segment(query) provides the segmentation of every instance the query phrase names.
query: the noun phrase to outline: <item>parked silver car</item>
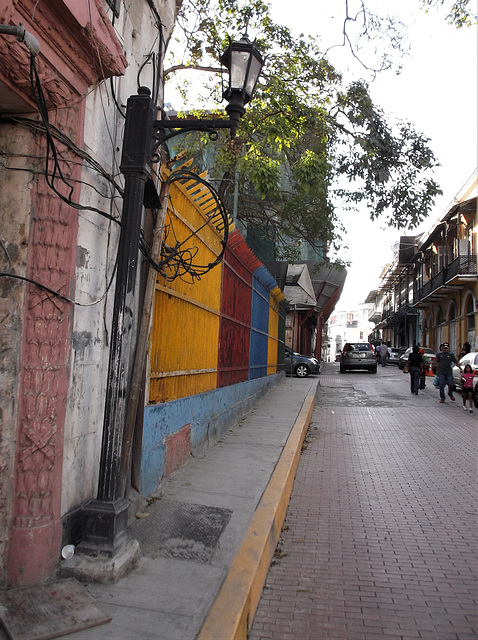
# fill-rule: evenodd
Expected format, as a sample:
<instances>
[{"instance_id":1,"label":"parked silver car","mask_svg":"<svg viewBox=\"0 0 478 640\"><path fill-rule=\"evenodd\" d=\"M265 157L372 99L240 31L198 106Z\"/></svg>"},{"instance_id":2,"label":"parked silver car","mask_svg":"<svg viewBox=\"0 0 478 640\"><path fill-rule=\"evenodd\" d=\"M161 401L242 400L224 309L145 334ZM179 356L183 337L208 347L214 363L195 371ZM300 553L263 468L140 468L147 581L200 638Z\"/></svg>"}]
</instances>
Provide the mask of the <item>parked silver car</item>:
<instances>
[{"instance_id":1,"label":"parked silver car","mask_svg":"<svg viewBox=\"0 0 478 640\"><path fill-rule=\"evenodd\" d=\"M389 347L389 357L388 362L391 364L399 364L399 361L401 354L402 356L406 349L405 347Z\"/></svg>"},{"instance_id":2,"label":"parked silver car","mask_svg":"<svg viewBox=\"0 0 478 640\"><path fill-rule=\"evenodd\" d=\"M368 342L361 343L345 343L340 359L340 372L344 374L347 370L366 369L373 373L377 373L377 362L376 353L372 345Z\"/></svg>"},{"instance_id":3,"label":"parked silver car","mask_svg":"<svg viewBox=\"0 0 478 640\"><path fill-rule=\"evenodd\" d=\"M320 374L320 364L315 357L308 357L292 351L289 347L285 347L285 371L290 374L294 373L297 377L304 378L311 374Z\"/></svg>"},{"instance_id":4,"label":"parked silver car","mask_svg":"<svg viewBox=\"0 0 478 640\"><path fill-rule=\"evenodd\" d=\"M420 347L420 353L422 349L424 352L424 358L428 363L436 361L436 351L428 347ZM404 366L408 364L408 360L409 356L413 349L413 347L409 347L400 357L398 363L399 370L403 370Z\"/></svg>"}]
</instances>

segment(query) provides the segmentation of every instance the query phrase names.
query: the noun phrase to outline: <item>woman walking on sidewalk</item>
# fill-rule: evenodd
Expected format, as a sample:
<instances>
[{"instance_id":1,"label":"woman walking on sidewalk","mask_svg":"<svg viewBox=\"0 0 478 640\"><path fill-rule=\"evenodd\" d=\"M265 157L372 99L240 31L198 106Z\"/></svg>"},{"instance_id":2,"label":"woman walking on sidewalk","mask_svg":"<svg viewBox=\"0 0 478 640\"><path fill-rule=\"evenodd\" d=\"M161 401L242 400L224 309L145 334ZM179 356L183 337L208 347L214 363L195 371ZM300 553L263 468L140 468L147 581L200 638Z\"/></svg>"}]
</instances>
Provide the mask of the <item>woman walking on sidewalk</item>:
<instances>
[{"instance_id":1,"label":"woman walking on sidewalk","mask_svg":"<svg viewBox=\"0 0 478 640\"><path fill-rule=\"evenodd\" d=\"M420 354L418 345L414 345L412 351L409 355L408 359L409 365L410 381L412 394L418 395L419 384L420 374L422 370L423 366L423 356Z\"/></svg>"},{"instance_id":2,"label":"woman walking on sidewalk","mask_svg":"<svg viewBox=\"0 0 478 640\"><path fill-rule=\"evenodd\" d=\"M478 371L474 373L470 364L466 364L461 378L462 386L463 409L466 411L466 400L469 399L469 413L473 412L473 400L474 380L474 376L478 375Z\"/></svg>"}]
</instances>

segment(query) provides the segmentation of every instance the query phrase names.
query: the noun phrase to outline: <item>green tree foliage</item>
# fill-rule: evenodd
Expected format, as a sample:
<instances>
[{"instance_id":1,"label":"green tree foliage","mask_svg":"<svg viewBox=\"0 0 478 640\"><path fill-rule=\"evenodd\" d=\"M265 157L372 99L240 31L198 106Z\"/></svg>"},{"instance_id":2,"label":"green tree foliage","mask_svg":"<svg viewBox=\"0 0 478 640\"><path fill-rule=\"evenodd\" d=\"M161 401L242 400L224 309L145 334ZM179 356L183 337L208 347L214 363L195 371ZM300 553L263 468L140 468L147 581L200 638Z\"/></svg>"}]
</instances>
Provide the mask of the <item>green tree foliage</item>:
<instances>
[{"instance_id":1,"label":"green tree foliage","mask_svg":"<svg viewBox=\"0 0 478 640\"><path fill-rule=\"evenodd\" d=\"M436 161L426 138L407 123L394 122L373 104L366 82L355 82L344 88L340 73L331 65L322 51L317 38L291 35L289 28L273 23L268 5L260 0L188 0L183 3L179 24L186 38L186 57L178 59L172 71L186 67L214 70L214 63L227 45L223 34L242 34L246 24L265 60L263 75L253 100L241 121L237 135L232 141L221 134L212 155L205 147L205 138L187 144L201 159L214 158L209 167L212 178L219 181L221 193L232 208L234 193L239 192L238 216L250 228L258 228L275 243L281 256L292 258L301 239L314 245L318 241L338 251L342 243L342 230L331 203L338 197L353 206L363 202L368 203L371 219L379 218L395 228L415 227L427 214L440 191L432 176ZM220 99L221 88L211 72L205 94ZM364 18L368 29L373 22L379 30L384 25L366 13ZM398 37L390 28L389 32L397 45Z\"/></svg>"},{"instance_id":2,"label":"green tree foliage","mask_svg":"<svg viewBox=\"0 0 478 640\"><path fill-rule=\"evenodd\" d=\"M458 29L465 26L468 27L478 23L478 19L476 11L476 2L470 2L470 0L457 0L450 5L450 3L443 0L421 0L427 11L429 7L446 5L448 11L447 18L449 23L455 25ZM475 9L473 12L473 4Z\"/></svg>"}]
</instances>

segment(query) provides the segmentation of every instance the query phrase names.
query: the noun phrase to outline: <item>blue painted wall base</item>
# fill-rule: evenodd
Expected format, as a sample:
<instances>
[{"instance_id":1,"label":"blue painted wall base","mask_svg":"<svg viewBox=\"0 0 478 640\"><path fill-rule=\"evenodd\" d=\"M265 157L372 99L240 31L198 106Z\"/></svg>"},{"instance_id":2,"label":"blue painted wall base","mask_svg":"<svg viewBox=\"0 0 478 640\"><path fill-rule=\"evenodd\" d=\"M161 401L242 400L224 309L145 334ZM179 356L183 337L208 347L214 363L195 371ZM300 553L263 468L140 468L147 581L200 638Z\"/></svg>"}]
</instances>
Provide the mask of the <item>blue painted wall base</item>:
<instances>
[{"instance_id":1,"label":"blue painted wall base","mask_svg":"<svg viewBox=\"0 0 478 640\"><path fill-rule=\"evenodd\" d=\"M237 423L239 419L251 410L259 399L279 382L284 376L284 372L209 391L161 404L147 406L144 413L141 480L141 495L148 495L154 492L163 477L165 469L165 438L177 432L187 424L191 430L191 453L196 456L206 447L222 438L229 428Z\"/></svg>"}]
</instances>

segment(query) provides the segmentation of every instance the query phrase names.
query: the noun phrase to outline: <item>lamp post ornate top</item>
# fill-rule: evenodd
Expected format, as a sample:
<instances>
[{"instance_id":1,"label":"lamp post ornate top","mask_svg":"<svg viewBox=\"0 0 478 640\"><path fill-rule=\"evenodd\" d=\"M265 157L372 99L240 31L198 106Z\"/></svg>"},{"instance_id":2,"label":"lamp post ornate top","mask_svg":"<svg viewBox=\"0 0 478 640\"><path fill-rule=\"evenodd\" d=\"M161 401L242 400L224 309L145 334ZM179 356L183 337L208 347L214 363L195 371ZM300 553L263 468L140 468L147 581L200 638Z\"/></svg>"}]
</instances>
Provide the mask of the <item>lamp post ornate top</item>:
<instances>
[{"instance_id":1,"label":"lamp post ornate top","mask_svg":"<svg viewBox=\"0 0 478 640\"><path fill-rule=\"evenodd\" d=\"M220 59L221 63L229 70L229 82L228 87L224 92L223 97L228 101L236 93L240 95L243 101L243 105L247 104L252 98L264 63L263 59L255 44L244 34L239 41L230 41L227 49L222 55Z\"/></svg>"}]
</instances>

